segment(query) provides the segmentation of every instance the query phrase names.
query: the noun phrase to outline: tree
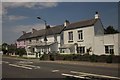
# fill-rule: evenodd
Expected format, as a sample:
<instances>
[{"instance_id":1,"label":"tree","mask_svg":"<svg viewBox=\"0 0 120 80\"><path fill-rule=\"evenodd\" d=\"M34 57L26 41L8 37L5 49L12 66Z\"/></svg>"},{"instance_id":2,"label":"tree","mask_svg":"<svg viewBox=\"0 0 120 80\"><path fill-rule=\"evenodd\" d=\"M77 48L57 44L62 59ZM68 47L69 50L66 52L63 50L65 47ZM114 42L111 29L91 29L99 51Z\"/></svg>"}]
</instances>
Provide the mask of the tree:
<instances>
[{"instance_id":1,"label":"tree","mask_svg":"<svg viewBox=\"0 0 120 80\"><path fill-rule=\"evenodd\" d=\"M108 26L105 30L105 34L111 34L120 33L118 31L113 28L113 26Z\"/></svg>"},{"instance_id":2,"label":"tree","mask_svg":"<svg viewBox=\"0 0 120 80\"><path fill-rule=\"evenodd\" d=\"M8 46L8 53L15 53L16 48L17 48L15 44L12 44Z\"/></svg>"},{"instance_id":3,"label":"tree","mask_svg":"<svg viewBox=\"0 0 120 80\"><path fill-rule=\"evenodd\" d=\"M25 48L16 48L16 54L20 56L24 56L22 55L26 54L26 52Z\"/></svg>"},{"instance_id":4,"label":"tree","mask_svg":"<svg viewBox=\"0 0 120 80\"><path fill-rule=\"evenodd\" d=\"M6 43L4 43L3 42L2 47L3 54L7 54L8 50L8 46L10 46Z\"/></svg>"}]
</instances>

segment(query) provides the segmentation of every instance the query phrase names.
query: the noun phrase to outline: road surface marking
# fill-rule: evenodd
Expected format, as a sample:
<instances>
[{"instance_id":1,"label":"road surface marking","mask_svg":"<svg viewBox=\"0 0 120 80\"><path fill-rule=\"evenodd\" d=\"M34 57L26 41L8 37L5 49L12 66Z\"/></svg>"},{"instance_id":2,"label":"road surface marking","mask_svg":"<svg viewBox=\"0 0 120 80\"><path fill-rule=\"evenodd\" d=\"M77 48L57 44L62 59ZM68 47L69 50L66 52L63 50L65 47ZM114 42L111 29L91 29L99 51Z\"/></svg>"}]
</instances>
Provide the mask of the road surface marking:
<instances>
[{"instance_id":1,"label":"road surface marking","mask_svg":"<svg viewBox=\"0 0 120 80\"><path fill-rule=\"evenodd\" d=\"M73 71L69 71L72 73L83 74L87 76L94 76L98 77L111 78L116 79L120 79L119 77L108 76L104 75L94 74L82 72Z\"/></svg>"},{"instance_id":2,"label":"road surface marking","mask_svg":"<svg viewBox=\"0 0 120 80\"><path fill-rule=\"evenodd\" d=\"M23 68L31 70L33 68L22 66L21 66L13 64L8 64L11 66L22 68Z\"/></svg>"},{"instance_id":3,"label":"road surface marking","mask_svg":"<svg viewBox=\"0 0 120 80\"><path fill-rule=\"evenodd\" d=\"M60 70L52 70L52 72L58 72Z\"/></svg>"},{"instance_id":4,"label":"road surface marking","mask_svg":"<svg viewBox=\"0 0 120 80\"><path fill-rule=\"evenodd\" d=\"M62 73L61 75L69 77L73 77L78 78L85 79L85 77L79 76L68 74Z\"/></svg>"},{"instance_id":5,"label":"road surface marking","mask_svg":"<svg viewBox=\"0 0 120 80\"><path fill-rule=\"evenodd\" d=\"M30 67L32 67L36 69L41 68L38 66L31 65L23 64L18 64L20 65Z\"/></svg>"},{"instance_id":6,"label":"road surface marking","mask_svg":"<svg viewBox=\"0 0 120 80\"><path fill-rule=\"evenodd\" d=\"M9 63L10 62L4 61L1 62L5 63Z\"/></svg>"},{"instance_id":7,"label":"road surface marking","mask_svg":"<svg viewBox=\"0 0 120 80\"><path fill-rule=\"evenodd\" d=\"M74 75L62 73L61 75L65 76L74 77Z\"/></svg>"},{"instance_id":8,"label":"road surface marking","mask_svg":"<svg viewBox=\"0 0 120 80\"><path fill-rule=\"evenodd\" d=\"M34 63L31 61L20 61L17 63Z\"/></svg>"}]
</instances>

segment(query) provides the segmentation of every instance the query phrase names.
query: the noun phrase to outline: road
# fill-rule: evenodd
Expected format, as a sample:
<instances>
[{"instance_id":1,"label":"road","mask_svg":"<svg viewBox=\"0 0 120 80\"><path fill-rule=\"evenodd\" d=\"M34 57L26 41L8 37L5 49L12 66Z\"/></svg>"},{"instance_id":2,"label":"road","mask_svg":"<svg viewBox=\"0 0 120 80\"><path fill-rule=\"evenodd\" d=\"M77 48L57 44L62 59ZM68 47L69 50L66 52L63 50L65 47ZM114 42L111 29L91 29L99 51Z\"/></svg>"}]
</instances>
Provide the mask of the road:
<instances>
[{"instance_id":1,"label":"road","mask_svg":"<svg viewBox=\"0 0 120 80\"><path fill-rule=\"evenodd\" d=\"M52 63L44 61L37 62L33 61L24 60L18 59L7 58L3 58L2 61L2 77L5 78L58 78L56 79L61 78L65 78L69 76L72 76L81 78L88 75L93 76L93 75L96 76L111 78L110 80L116 79L114 80L120 80L119 76L118 75L118 68L113 68L94 66L77 65L68 64Z\"/></svg>"}]
</instances>

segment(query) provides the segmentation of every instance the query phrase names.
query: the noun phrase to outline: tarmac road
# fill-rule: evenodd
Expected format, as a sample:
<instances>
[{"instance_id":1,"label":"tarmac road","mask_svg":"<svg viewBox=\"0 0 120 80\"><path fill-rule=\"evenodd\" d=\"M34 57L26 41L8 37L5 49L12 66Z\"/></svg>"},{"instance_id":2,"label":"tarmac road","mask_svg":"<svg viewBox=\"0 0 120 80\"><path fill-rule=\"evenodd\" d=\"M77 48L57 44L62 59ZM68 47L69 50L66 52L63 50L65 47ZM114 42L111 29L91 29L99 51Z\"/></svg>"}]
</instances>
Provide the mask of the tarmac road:
<instances>
[{"instance_id":1,"label":"tarmac road","mask_svg":"<svg viewBox=\"0 0 120 80\"><path fill-rule=\"evenodd\" d=\"M88 64L84 65L67 64L61 64L60 62L56 63L58 62L41 61L34 61L18 59L10 58L4 58L3 56L2 65L2 77L5 78L55 78L59 79L59 78L63 79L61 78L66 78L66 76L69 76L80 77L78 78L90 75L91 77L91 75L103 77L111 78L111 80L115 79L120 80L118 73L118 68L116 67L109 67L101 66L103 67L99 66L89 66Z\"/></svg>"}]
</instances>

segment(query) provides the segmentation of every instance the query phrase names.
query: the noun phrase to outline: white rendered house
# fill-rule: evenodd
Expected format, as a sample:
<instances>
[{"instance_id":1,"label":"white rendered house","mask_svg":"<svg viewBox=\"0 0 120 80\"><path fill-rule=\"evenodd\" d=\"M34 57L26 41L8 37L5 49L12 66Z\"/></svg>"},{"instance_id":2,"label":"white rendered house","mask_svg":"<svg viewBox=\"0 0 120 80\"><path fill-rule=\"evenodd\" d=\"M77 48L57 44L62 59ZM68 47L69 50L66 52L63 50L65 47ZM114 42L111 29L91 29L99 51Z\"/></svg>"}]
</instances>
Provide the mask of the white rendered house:
<instances>
[{"instance_id":1,"label":"white rendered house","mask_svg":"<svg viewBox=\"0 0 120 80\"><path fill-rule=\"evenodd\" d=\"M98 13L96 13L94 18L92 19L79 21L77 22L71 23L67 20L65 21L63 25L59 25L52 27L51 27L47 29L38 30L32 29L32 32L27 33L23 32L24 34L17 39L17 47L23 47L26 49L27 53L27 57L39 57L39 54L57 53L62 54L82 54L80 55L88 54L105 55L113 54L118 55L120 54L120 35L119 33L115 34L111 34L105 35L104 32L104 28L100 19Z\"/></svg>"},{"instance_id":2,"label":"white rendered house","mask_svg":"<svg viewBox=\"0 0 120 80\"><path fill-rule=\"evenodd\" d=\"M63 25L60 25L46 29L38 30L32 29L32 32L26 33L21 36L17 41L17 45L18 49L20 47L24 47L26 49L27 53L27 57L39 57L39 54L44 54L53 53L57 53L59 52L60 42L60 34L64 27ZM44 40L47 39L46 41Z\"/></svg>"},{"instance_id":3,"label":"white rendered house","mask_svg":"<svg viewBox=\"0 0 120 80\"><path fill-rule=\"evenodd\" d=\"M118 34L113 34L105 35L104 32L104 28L97 12L94 19L79 21L80 22L70 23L68 20L65 24L66 28L64 30L61 34L63 35L63 39L62 37L61 42L63 43L60 48L61 55L62 54L82 54L80 55L89 54L103 55L116 54L114 55L119 55L120 53L120 36L119 32Z\"/></svg>"}]
</instances>

